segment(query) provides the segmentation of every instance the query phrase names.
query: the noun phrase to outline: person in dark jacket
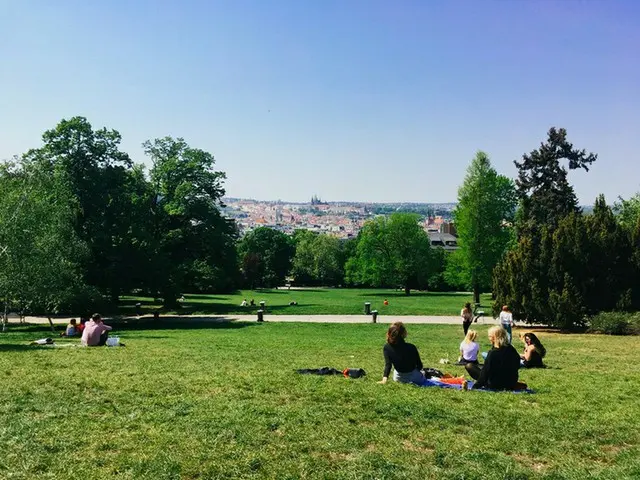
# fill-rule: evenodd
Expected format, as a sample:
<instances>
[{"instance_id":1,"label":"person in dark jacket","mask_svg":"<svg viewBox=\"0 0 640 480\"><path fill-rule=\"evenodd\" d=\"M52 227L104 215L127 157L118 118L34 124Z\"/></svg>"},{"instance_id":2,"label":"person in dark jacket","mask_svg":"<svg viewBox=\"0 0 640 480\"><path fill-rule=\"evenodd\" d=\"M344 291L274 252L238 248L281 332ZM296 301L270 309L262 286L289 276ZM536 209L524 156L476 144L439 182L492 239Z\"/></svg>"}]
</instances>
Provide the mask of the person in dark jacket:
<instances>
[{"instance_id":1,"label":"person in dark jacket","mask_svg":"<svg viewBox=\"0 0 640 480\"><path fill-rule=\"evenodd\" d=\"M526 385L518 382L518 371L520 367L520 356L513 346L509 342L508 332L502 326L495 326L489 329L488 334L492 347L488 354L482 367L474 364L468 363L465 367L470 376L476 380L473 388L488 388L494 390L510 390L526 388Z\"/></svg>"},{"instance_id":2,"label":"person in dark jacket","mask_svg":"<svg viewBox=\"0 0 640 480\"><path fill-rule=\"evenodd\" d=\"M522 338L525 345L524 353L521 356L521 365L525 368L544 368L543 359L546 354L546 350L536 335L532 333L525 333Z\"/></svg>"},{"instance_id":3,"label":"person in dark jacket","mask_svg":"<svg viewBox=\"0 0 640 480\"><path fill-rule=\"evenodd\" d=\"M386 343L383 348L383 353L385 361L385 366L382 380L378 383L386 384L393 365L394 371L393 380L403 383L410 383L422 385L427 381L420 371L423 367L417 348L412 344L405 341L408 332L402 322L395 322L389 328L386 337Z\"/></svg>"}]
</instances>

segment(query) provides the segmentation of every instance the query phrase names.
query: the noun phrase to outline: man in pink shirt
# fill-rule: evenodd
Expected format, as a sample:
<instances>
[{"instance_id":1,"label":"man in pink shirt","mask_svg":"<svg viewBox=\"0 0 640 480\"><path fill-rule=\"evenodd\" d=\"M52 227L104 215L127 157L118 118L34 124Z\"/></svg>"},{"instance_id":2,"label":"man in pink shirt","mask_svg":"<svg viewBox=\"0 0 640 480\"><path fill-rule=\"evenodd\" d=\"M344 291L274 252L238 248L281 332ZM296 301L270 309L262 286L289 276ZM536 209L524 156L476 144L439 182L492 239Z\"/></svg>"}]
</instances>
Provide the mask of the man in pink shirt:
<instances>
[{"instance_id":1,"label":"man in pink shirt","mask_svg":"<svg viewBox=\"0 0 640 480\"><path fill-rule=\"evenodd\" d=\"M96 313L92 317L90 321L86 323L82 335L81 344L85 346L104 346L108 337L108 332L112 330L112 327L104 324L100 315Z\"/></svg>"}]
</instances>

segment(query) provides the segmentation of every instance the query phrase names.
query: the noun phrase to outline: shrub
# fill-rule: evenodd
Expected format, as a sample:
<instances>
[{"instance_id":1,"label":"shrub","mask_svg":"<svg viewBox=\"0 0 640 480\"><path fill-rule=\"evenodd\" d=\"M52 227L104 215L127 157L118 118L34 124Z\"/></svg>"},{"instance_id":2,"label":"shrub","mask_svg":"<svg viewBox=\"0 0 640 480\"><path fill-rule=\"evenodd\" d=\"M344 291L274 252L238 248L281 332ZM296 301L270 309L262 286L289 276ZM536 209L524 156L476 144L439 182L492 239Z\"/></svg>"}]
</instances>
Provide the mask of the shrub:
<instances>
[{"instance_id":1,"label":"shrub","mask_svg":"<svg viewBox=\"0 0 640 480\"><path fill-rule=\"evenodd\" d=\"M640 335L640 313L636 313L632 314L623 312L601 312L590 319L589 331L592 332L616 335Z\"/></svg>"}]
</instances>

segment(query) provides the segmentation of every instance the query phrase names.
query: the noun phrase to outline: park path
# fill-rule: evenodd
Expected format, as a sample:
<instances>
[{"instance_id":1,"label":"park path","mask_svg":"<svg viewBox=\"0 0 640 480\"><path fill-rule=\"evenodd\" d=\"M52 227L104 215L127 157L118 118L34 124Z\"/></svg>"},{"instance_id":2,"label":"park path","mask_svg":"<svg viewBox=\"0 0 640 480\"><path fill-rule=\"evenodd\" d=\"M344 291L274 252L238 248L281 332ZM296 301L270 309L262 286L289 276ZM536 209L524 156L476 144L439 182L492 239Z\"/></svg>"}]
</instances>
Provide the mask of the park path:
<instances>
[{"instance_id":1,"label":"park path","mask_svg":"<svg viewBox=\"0 0 640 480\"><path fill-rule=\"evenodd\" d=\"M372 323L372 317L365 315L271 315L267 313L263 319L268 322L311 323L344 323L349 324ZM399 321L409 324L461 324L460 316L423 316L405 315L401 316L387 315L378 315L377 322L383 324L388 324ZM256 315L197 315L189 316L161 315L160 318L179 318L188 321L231 321L256 322ZM28 316L24 318L26 323L39 324L48 324L48 319L44 317L34 317ZM478 324L492 325L497 324L499 320L488 317L479 319ZM54 324L67 324L71 317L53 318ZM17 319L10 319L10 323L17 323ZM110 317L104 317L107 322ZM142 318L152 317L147 315Z\"/></svg>"}]
</instances>

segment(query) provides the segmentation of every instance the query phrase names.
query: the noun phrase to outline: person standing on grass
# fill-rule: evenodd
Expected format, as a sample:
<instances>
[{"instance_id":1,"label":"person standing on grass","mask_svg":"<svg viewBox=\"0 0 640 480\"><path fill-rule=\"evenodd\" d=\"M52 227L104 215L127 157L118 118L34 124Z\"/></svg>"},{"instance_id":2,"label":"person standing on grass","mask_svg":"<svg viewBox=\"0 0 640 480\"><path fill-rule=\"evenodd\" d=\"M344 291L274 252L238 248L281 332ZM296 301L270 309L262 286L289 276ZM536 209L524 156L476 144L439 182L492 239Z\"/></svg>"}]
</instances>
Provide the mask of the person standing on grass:
<instances>
[{"instance_id":1,"label":"person standing on grass","mask_svg":"<svg viewBox=\"0 0 640 480\"><path fill-rule=\"evenodd\" d=\"M418 385L422 385L427 381L420 370L424 368L417 349L413 344L405 342L407 334L407 330L402 322L395 322L389 328L386 335L386 343L383 348L383 354L385 362L385 366L382 380L377 383L386 384L392 367L394 368L393 380L402 383L412 383Z\"/></svg>"},{"instance_id":2,"label":"person standing on grass","mask_svg":"<svg viewBox=\"0 0 640 480\"><path fill-rule=\"evenodd\" d=\"M464 334L466 336L473 319L473 313L470 302L467 302L461 312L462 322Z\"/></svg>"},{"instance_id":3,"label":"person standing on grass","mask_svg":"<svg viewBox=\"0 0 640 480\"><path fill-rule=\"evenodd\" d=\"M92 316L91 320L86 323L82 335L81 344L84 346L105 346L108 336L108 332L112 330L112 327L104 324L101 315L96 313Z\"/></svg>"},{"instance_id":4,"label":"person standing on grass","mask_svg":"<svg viewBox=\"0 0 640 480\"><path fill-rule=\"evenodd\" d=\"M503 328L507 331L508 335L508 340L510 344L512 340L513 317L507 305L504 305L501 312L499 316L500 322Z\"/></svg>"},{"instance_id":5,"label":"person standing on grass","mask_svg":"<svg viewBox=\"0 0 640 480\"><path fill-rule=\"evenodd\" d=\"M470 363L465 364L465 368L471 377L475 379L474 389L483 387L495 390L513 390L526 388L526 384L518 382L518 373L520 366L520 356L513 346L509 343L508 338L507 331L500 326L494 326L488 330L488 337L493 347L489 352L482 367L476 364Z\"/></svg>"}]
</instances>

